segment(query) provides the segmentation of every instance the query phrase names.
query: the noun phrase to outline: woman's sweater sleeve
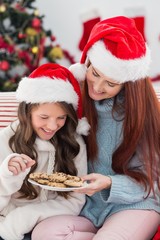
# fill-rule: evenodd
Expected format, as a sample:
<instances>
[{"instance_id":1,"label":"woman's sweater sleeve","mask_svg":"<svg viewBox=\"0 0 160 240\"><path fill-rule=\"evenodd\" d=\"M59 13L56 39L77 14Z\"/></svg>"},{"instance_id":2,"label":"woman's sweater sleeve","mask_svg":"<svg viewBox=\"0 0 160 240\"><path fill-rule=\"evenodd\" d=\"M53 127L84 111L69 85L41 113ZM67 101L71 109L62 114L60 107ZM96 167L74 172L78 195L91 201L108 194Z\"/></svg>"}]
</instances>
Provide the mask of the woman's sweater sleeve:
<instances>
[{"instance_id":1,"label":"woman's sweater sleeve","mask_svg":"<svg viewBox=\"0 0 160 240\"><path fill-rule=\"evenodd\" d=\"M142 200L143 200L146 195L146 193L144 190L143 186L139 184L135 181L129 177L125 175L121 175L117 174L118 175L110 176L112 181L112 185L110 190L110 194L107 202L109 202L121 204L129 204L134 202L138 202Z\"/></svg>"},{"instance_id":2,"label":"woman's sweater sleeve","mask_svg":"<svg viewBox=\"0 0 160 240\"><path fill-rule=\"evenodd\" d=\"M115 174L115 175L110 176L112 181L112 186L111 184L110 193L107 202L110 203L126 204L130 204L142 201L148 194L147 189L145 189L144 185L143 185L139 183L134 179L126 175ZM130 165L131 168L137 168L141 171L144 171L144 167L140 162L138 156L138 154L134 154L136 155L133 157L131 162ZM155 197L152 191L151 192L148 197L153 198ZM157 191L157 187L156 183L154 184L155 194L159 194L155 191Z\"/></svg>"}]
</instances>

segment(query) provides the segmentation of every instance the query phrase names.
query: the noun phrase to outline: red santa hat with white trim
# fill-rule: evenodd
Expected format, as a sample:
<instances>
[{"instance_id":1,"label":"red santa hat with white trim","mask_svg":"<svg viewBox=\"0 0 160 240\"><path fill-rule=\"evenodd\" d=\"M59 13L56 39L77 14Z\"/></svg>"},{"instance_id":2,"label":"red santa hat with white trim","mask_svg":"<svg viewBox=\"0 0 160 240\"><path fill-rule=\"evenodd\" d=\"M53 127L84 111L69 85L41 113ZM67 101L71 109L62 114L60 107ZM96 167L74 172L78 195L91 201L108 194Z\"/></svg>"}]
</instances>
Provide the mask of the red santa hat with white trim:
<instances>
[{"instance_id":1,"label":"red santa hat with white trim","mask_svg":"<svg viewBox=\"0 0 160 240\"><path fill-rule=\"evenodd\" d=\"M34 103L60 102L65 102L69 104L72 104L77 113L78 119L79 119L77 128L76 132L83 135L87 135L90 127L85 117L82 117L82 99L81 94L80 87L78 82L70 71L66 68L58 64L50 63L46 63L34 70L28 77L24 77L19 83L18 87L16 91L16 97L19 102Z\"/></svg>"},{"instance_id":2,"label":"red santa hat with white trim","mask_svg":"<svg viewBox=\"0 0 160 240\"><path fill-rule=\"evenodd\" d=\"M133 19L123 16L116 16L118 17L109 18L101 21L96 24L91 31L89 39L82 53L80 64L79 63L72 65L69 69L79 81L85 79L86 67L85 63L89 60L95 68L96 68L100 71L106 76L112 79L118 83L122 83L130 81L134 82L135 81L148 76L150 61L150 51L142 35L138 30Z\"/></svg>"}]
</instances>

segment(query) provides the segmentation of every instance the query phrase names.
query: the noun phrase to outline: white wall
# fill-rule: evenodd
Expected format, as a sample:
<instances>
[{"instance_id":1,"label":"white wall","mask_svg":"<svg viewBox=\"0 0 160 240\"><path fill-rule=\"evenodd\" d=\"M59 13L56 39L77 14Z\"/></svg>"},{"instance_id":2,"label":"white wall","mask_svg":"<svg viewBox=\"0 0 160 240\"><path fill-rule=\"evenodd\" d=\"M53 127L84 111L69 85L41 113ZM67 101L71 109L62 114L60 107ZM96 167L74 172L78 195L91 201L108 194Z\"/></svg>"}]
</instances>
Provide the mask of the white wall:
<instances>
[{"instance_id":1,"label":"white wall","mask_svg":"<svg viewBox=\"0 0 160 240\"><path fill-rule=\"evenodd\" d=\"M81 53L78 48L78 44L81 38L83 31L83 27L81 18L81 14L88 10L97 9L100 15L101 19L112 17L118 15L127 15L126 12L127 9L133 10L142 9L145 20L145 35L149 46L151 50L152 60L150 75L153 77L160 73L160 38L159 40L160 32L160 0L37 0L34 4L39 10L40 15L45 15L43 20L45 29L47 30L51 29L61 47L69 51L71 55L73 55L75 60L78 61L80 58Z\"/></svg>"}]
</instances>

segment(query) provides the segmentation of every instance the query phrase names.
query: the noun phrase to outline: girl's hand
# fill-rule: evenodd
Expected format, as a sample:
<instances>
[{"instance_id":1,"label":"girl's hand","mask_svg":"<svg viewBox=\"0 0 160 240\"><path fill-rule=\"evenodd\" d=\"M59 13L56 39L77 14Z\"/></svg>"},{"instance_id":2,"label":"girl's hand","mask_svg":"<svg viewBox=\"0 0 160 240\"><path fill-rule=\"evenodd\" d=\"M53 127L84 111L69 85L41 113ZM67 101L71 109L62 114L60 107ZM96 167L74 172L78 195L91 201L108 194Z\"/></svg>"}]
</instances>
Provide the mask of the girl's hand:
<instances>
[{"instance_id":1,"label":"girl's hand","mask_svg":"<svg viewBox=\"0 0 160 240\"><path fill-rule=\"evenodd\" d=\"M24 154L20 154L19 156L14 157L10 159L8 163L8 167L9 171L10 171L14 174L12 175L17 175L22 172L23 172L28 168L34 165L35 164L35 160L31 159L31 158Z\"/></svg>"},{"instance_id":2,"label":"girl's hand","mask_svg":"<svg viewBox=\"0 0 160 240\"><path fill-rule=\"evenodd\" d=\"M89 196L91 196L97 192L98 192L104 189L110 188L112 183L111 180L111 178L107 176L100 174L93 173L82 177L83 180L88 182L88 184L84 187L82 189L78 189L74 190L76 192L83 193Z\"/></svg>"}]
</instances>

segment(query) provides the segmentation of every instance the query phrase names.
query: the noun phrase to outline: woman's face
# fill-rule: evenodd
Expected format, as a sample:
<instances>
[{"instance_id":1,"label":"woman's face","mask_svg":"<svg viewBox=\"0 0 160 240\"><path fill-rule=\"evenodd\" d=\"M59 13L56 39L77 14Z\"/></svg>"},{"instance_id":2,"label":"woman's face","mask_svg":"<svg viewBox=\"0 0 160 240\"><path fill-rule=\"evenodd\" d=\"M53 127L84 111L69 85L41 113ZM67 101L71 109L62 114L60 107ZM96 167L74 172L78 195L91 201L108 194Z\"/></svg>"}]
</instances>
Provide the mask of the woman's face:
<instances>
[{"instance_id":1,"label":"woman's face","mask_svg":"<svg viewBox=\"0 0 160 240\"><path fill-rule=\"evenodd\" d=\"M123 84L118 84L114 82L114 81L103 74L91 64L88 69L87 71L86 78L88 86L88 91L89 95L92 99L97 101L106 99L111 98L115 96L119 93L123 86Z\"/></svg>"},{"instance_id":2,"label":"woman's face","mask_svg":"<svg viewBox=\"0 0 160 240\"><path fill-rule=\"evenodd\" d=\"M34 130L38 137L44 140L50 140L55 134L59 129L63 127L65 123L67 118L67 114L66 113L60 105L61 104L55 103L44 103L46 104L41 104L36 107L32 109L31 116L32 125Z\"/></svg>"}]
</instances>

